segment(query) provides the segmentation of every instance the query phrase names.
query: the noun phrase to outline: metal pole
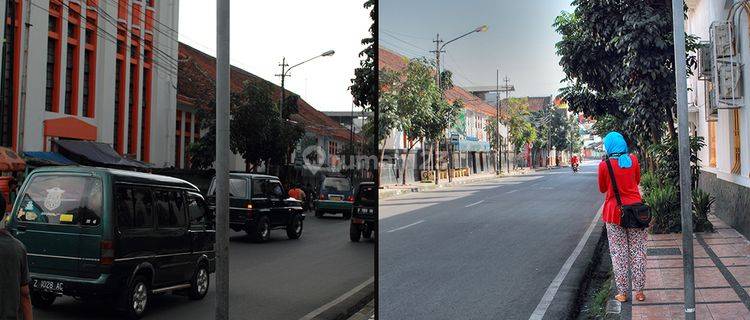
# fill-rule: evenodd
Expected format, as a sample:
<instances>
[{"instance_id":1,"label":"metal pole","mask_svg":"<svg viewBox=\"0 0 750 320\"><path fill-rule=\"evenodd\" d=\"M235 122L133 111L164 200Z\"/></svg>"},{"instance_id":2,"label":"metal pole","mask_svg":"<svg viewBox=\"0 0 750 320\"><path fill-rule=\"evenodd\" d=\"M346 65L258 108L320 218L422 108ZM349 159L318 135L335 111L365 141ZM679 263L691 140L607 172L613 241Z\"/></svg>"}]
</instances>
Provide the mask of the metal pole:
<instances>
[{"instance_id":1,"label":"metal pole","mask_svg":"<svg viewBox=\"0 0 750 320\"><path fill-rule=\"evenodd\" d=\"M673 0L672 5L675 64L676 93L678 120L678 140L679 162L681 216L684 282L685 319L690 320L695 319L695 290L694 275L693 242L692 209L691 200L692 191L691 187L690 148L688 126L689 126L687 100L686 52L685 43L683 0Z\"/></svg>"},{"instance_id":2,"label":"metal pole","mask_svg":"<svg viewBox=\"0 0 750 320\"><path fill-rule=\"evenodd\" d=\"M280 75L281 79L281 87L280 100L279 109L280 121L283 121L283 111L285 99L285 83L286 71L285 67L288 65L285 62L285 56L284 58L283 56L281 65L282 67L282 71Z\"/></svg>"},{"instance_id":3,"label":"metal pole","mask_svg":"<svg viewBox=\"0 0 750 320\"><path fill-rule=\"evenodd\" d=\"M495 160L496 164L496 174L500 174L501 168L501 159L502 159L501 155L499 137L500 130L499 129L499 112L500 108L499 87L499 68L496 71L496 120L495 127L496 131L495 142L497 156Z\"/></svg>"},{"instance_id":4,"label":"metal pole","mask_svg":"<svg viewBox=\"0 0 750 320\"><path fill-rule=\"evenodd\" d=\"M441 93L442 97L442 91L440 88L440 57L441 47L440 45L442 42L439 37L439 33L437 33L435 42L436 44L436 50L434 51L436 55L436 82L438 89ZM434 142L435 146L435 157L434 161L435 167L435 182L436 186L439 182L440 168L440 158L439 143L440 139L439 138Z\"/></svg>"},{"instance_id":5,"label":"metal pole","mask_svg":"<svg viewBox=\"0 0 750 320\"><path fill-rule=\"evenodd\" d=\"M230 125L229 103L230 97L229 79L230 75L229 53L230 45L230 4L229 0L217 0L217 37L216 112L216 234L216 252L217 256L216 271L216 307L215 320L229 320L229 221L228 216L229 210L229 179L228 164Z\"/></svg>"}]
</instances>

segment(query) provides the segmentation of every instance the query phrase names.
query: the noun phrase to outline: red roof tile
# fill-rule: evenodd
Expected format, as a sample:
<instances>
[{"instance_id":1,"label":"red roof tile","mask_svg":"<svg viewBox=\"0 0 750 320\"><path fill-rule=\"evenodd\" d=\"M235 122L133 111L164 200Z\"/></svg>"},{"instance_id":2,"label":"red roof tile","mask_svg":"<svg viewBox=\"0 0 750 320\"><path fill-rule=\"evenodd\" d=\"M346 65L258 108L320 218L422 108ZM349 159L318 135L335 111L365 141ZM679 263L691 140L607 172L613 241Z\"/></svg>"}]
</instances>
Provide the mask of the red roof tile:
<instances>
[{"instance_id":1,"label":"red roof tile","mask_svg":"<svg viewBox=\"0 0 750 320\"><path fill-rule=\"evenodd\" d=\"M203 78L209 78L214 81L216 74L215 58L186 44L179 42L179 56L180 60L178 78L178 101L195 101L197 97L204 93L191 85L194 80L189 78L192 73L191 65L197 68L199 72L203 73ZM313 107L300 97L298 101L298 107L299 113L292 115L290 119L299 123L306 131L325 136L332 137L342 140L349 140L351 131ZM280 99L281 87L235 66L231 66L230 77L230 89L234 92L241 90L245 81L258 82L264 82L271 85L273 98ZM285 89L287 96L296 94ZM355 139L360 140L360 136L355 134Z\"/></svg>"},{"instance_id":2,"label":"red roof tile","mask_svg":"<svg viewBox=\"0 0 750 320\"><path fill-rule=\"evenodd\" d=\"M464 89L458 86L454 86L444 92L446 99L451 103L457 100L461 100L465 108L482 114L493 116L496 114L496 108ZM396 71L402 70L406 67L409 60L407 57L398 54L380 46L378 58L379 69L385 70Z\"/></svg>"}]
</instances>

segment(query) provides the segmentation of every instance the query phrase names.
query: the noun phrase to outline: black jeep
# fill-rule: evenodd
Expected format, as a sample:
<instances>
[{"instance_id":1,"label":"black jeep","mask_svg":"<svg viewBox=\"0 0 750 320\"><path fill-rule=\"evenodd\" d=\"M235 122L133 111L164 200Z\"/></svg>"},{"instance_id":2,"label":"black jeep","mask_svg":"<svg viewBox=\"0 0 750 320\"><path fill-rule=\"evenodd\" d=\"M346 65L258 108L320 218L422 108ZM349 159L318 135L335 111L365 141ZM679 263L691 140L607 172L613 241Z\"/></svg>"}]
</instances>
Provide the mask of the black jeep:
<instances>
[{"instance_id":1,"label":"black jeep","mask_svg":"<svg viewBox=\"0 0 750 320\"><path fill-rule=\"evenodd\" d=\"M256 242L264 242L269 240L271 230L284 228L289 239L299 239L302 234L304 216L302 202L288 196L278 178L274 176L243 173L230 173L229 189L230 197L230 228L236 231L244 230ZM215 184L216 178L214 177L209 188L208 198L211 205L215 206Z\"/></svg>"}]
</instances>

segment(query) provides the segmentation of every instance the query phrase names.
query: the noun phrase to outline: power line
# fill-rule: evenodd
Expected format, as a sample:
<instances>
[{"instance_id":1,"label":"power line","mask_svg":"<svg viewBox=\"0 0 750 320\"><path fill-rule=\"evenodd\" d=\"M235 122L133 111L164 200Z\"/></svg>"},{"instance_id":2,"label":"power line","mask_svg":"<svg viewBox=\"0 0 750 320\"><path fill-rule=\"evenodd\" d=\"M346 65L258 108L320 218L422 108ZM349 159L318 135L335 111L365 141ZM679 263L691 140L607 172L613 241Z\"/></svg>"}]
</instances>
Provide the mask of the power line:
<instances>
[{"instance_id":1,"label":"power line","mask_svg":"<svg viewBox=\"0 0 750 320\"><path fill-rule=\"evenodd\" d=\"M96 25L97 33L103 35L101 39L109 42L117 47L117 37L109 33L105 30L97 23ZM156 60L152 60L152 65L160 67L164 71L173 76L177 77L177 69L171 65L166 66L160 63ZM71 8L71 7L63 2L59 2L69 10L69 13L72 12L76 13L79 17L85 19L88 25L90 18L85 17ZM32 1L29 1L31 5L32 5L50 14L50 10ZM154 46L153 49L157 49Z\"/></svg>"},{"instance_id":2,"label":"power line","mask_svg":"<svg viewBox=\"0 0 750 320\"><path fill-rule=\"evenodd\" d=\"M431 41L434 39L421 37L411 35L390 30L384 28L380 28L380 30L386 32L397 35L415 39L420 40L424 40Z\"/></svg>"},{"instance_id":3,"label":"power line","mask_svg":"<svg viewBox=\"0 0 750 320\"><path fill-rule=\"evenodd\" d=\"M410 46L424 52L429 52L429 50L427 49L422 48L407 41L401 39L393 35L386 32L383 33L383 34L392 38L395 40Z\"/></svg>"},{"instance_id":4,"label":"power line","mask_svg":"<svg viewBox=\"0 0 750 320\"><path fill-rule=\"evenodd\" d=\"M404 47L396 44L384 39L379 39L380 42L386 44L386 46L397 50L397 51L411 55L414 57L424 57L426 56L422 53L415 50Z\"/></svg>"},{"instance_id":5,"label":"power line","mask_svg":"<svg viewBox=\"0 0 750 320\"><path fill-rule=\"evenodd\" d=\"M446 53L442 53L451 61L451 63L455 68L459 72L453 72L456 74L460 77L467 81L471 84L475 86L478 86L474 82L467 77L463 75L463 71L461 67L455 61L452 57L452 56L447 54L447 51Z\"/></svg>"}]
</instances>

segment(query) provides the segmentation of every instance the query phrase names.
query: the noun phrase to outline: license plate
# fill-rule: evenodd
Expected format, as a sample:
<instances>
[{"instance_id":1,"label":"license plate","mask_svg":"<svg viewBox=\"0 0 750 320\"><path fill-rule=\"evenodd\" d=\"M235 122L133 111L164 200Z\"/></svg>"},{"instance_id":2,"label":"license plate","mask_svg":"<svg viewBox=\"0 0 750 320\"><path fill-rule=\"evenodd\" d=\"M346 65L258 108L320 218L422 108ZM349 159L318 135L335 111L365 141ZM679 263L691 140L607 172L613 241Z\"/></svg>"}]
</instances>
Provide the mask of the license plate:
<instances>
[{"instance_id":1,"label":"license plate","mask_svg":"<svg viewBox=\"0 0 750 320\"><path fill-rule=\"evenodd\" d=\"M34 289L51 292L59 293L63 293L63 283L59 281L32 279L32 286Z\"/></svg>"},{"instance_id":2,"label":"license plate","mask_svg":"<svg viewBox=\"0 0 750 320\"><path fill-rule=\"evenodd\" d=\"M344 198L341 196L330 196L329 199L335 201L340 201Z\"/></svg>"}]
</instances>

